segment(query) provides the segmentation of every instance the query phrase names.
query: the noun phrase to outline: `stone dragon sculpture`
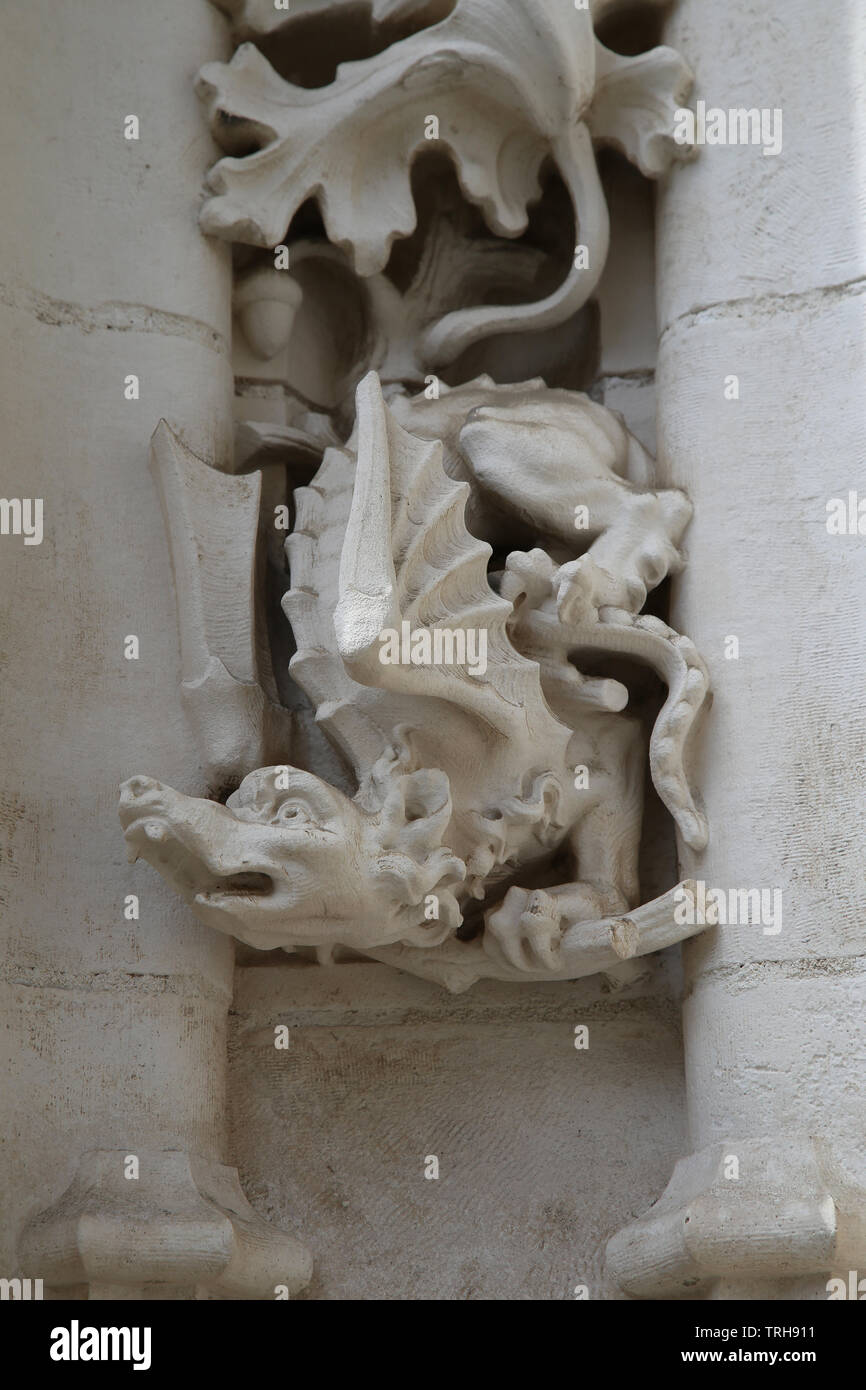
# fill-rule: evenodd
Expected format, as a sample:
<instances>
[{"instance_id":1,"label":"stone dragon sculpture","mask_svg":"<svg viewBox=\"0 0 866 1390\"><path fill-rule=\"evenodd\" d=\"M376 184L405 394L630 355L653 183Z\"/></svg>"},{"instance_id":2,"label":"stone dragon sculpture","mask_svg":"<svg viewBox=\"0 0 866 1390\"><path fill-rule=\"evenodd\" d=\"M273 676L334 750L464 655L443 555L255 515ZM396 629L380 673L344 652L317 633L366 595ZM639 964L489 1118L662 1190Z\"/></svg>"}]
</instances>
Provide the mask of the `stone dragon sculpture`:
<instances>
[{"instance_id":1,"label":"stone dragon sculpture","mask_svg":"<svg viewBox=\"0 0 866 1390\"><path fill-rule=\"evenodd\" d=\"M648 591L680 563L677 543L690 512L682 494L640 490L622 476L629 450L641 448L612 414L578 393L548 391L541 382L502 387L484 379L444 393L438 402L400 396L390 408L373 373L358 388L356 433L345 448L330 448L310 486L298 491L296 526L288 542L293 583L283 602L299 644L290 671L315 707L317 720L351 766L359 789L352 799L309 771L281 764L250 773L224 805L183 795L145 777L132 777L122 790L121 813L129 845L163 874L205 923L260 948L347 945L458 986L482 975L567 977L596 971L685 935L673 921L669 896L635 913L643 780L641 727L623 714L628 690L617 680L583 676L570 658L574 652L624 655L649 664L670 688L652 734L650 760L655 785L689 845L701 848L707 829L688 789L682 751L709 689L705 667L692 644L655 618L638 614ZM484 631L488 664L482 675L455 664L383 664L380 634L408 623L410 631ZM487 575L493 547L466 527L483 488L545 533L562 562L540 547L508 554L501 574ZM564 855L573 867L569 881L542 889L524 886ZM575 497L594 520L583 555L573 521Z\"/></svg>"},{"instance_id":2,"label":"stone dragon sculpture","mask_svg":"<svg viewBox=\"0 0 866 1390\"><path fill-rule=\"evenodd\" d=\"M684 770L687 740L708 698L707 670L691 642L642 609L649 592L682 564L679 544L691 512L685 496L632 481L653 476L651 461L617 416L578 391L549 389L541 379L503 386L485 376L430 394L408 384L484 335L559 322L587 301L605 260L607 215L592 152L593 141L616 143L648 173L658 173L672 154L665 124L685 79L682 61L667 48L624 60L597 44L589 15L569 14L559 0L499 7L486 0L460 0L442 21L397 43L375 60L344 65L331 85L313 93L287 84L249 43L226 65L210 65L200 81L218 136L230 150L255 136L259 147L216 165L202 223L210 233L273 246L304 199L319 191L326 231L365 277L379 274L393 239L413 229L408 170L434 89L463 192L503 236L519 233L545 151L553 153L571 195L592 270L573 270L555 293L535 305L463 307L429 323L412 362L384 384L372 370L357 384L354 432L326 448L316 475L295 493L295 523L287 544L292 582L282 601L297 647L289 671L348 771L351 795L308 768L280 762L248 773L225 802L184 795L146 776L133 776L122 787L120 813L132 859L142 856L164 876L204 923L260 949L314 949L322 962L347 947L459 990L481 977L556 980L604 971L698 931L675 920L674 891L641 905L638 872L647 748L643 725L627 711L627 685L600 669L622 659L650 667L668 687L647 749L653 783L688 846L701 849L708 833ZM358 111L390 129L388 167L359 184ZM482 118L471 74L480 63L491 78ZM401 658L385 659L384 634L402 634ZM464 656L471 636L485 657L473 665ZM251 23L256 8L231 3Z\"/></svg>"}]
</instances>

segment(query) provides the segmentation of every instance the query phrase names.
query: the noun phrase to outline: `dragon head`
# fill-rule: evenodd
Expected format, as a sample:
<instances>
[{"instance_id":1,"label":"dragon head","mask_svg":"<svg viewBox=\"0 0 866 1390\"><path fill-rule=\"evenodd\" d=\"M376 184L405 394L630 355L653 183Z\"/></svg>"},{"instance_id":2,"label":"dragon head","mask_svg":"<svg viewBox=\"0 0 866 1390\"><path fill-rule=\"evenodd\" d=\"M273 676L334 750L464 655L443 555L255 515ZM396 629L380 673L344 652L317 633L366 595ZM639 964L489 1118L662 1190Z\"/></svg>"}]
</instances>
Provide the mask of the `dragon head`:
<instances>
[{"instance_id":1,"label":"dragon head","mask_svg":"<svg viewBox=\"0 0 866 1390\"><path fill-rule=\"evenodd\" d=\"M437 946L460 924L460 912L449 886L464 877L464 864L441 846L441 835L452 814L447 779L439 772L398 773L389 779L376 809L367 809L311 773L284 766L260 769L247 776L225 804L187 796L151 778L136 775L122 784L119 811L132 861L142 856L168 881L203 923L261 949L344 944L362 949L399 942Z\"/></svg>"}]
</instances>

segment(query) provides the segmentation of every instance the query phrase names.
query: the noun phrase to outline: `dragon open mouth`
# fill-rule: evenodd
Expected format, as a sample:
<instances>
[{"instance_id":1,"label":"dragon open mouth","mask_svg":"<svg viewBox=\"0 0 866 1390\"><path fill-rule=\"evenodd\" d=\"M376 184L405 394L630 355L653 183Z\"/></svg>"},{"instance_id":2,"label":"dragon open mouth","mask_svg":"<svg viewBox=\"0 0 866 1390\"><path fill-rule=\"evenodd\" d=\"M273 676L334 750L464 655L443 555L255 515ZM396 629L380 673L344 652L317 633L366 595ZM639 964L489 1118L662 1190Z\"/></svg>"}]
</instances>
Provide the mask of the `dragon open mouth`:
<instances>
[{"instance_id":1,"label":"dragon open mouth","mask_svg":"<svg viewBox=\"0 0 866 1390\"><path fill-rule=\"evenodd\" d=\"M210 897L216 895L236 895L248 897L263 897L271 895L275 887L272 877L264 872L247 871L221 877L214 875L214 887L196 895Z\"/></svg>"},{"instance_id":2,"label":"dragon open mouth","mask_svg":"<svg viewBox=\"0 0 866 1390\"><path fill-rule=\"evenodd\" d=\"M263 899L274 895L276 887L273 877L265 871L257 868L221 871L217 866L206 862L185 846L181 836L173 834L167 826L165 835L146 856L155 867L161 868L159 849L160 845L172 845L173 853L165 856L165 862L177 887L187 898L200 903L226 902L231 899Z\"/></svg>"}]
</instances>

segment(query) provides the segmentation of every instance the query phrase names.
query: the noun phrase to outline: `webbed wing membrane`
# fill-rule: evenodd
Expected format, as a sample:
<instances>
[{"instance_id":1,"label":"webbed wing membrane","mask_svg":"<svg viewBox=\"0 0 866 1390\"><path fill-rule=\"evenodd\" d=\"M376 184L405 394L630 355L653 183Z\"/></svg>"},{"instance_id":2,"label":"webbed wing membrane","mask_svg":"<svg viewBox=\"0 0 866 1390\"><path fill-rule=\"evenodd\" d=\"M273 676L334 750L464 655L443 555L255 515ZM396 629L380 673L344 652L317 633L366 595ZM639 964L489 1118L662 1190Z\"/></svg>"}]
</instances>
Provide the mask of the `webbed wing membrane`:
<instances>
[{"instance_id":1,"label":"webbed wing membrane","mask_svg":"<svg viewBox=\"0 0 866 1390\"><path fill-rule=\"evenodd\" d=\"M517 653L505 630L512 606L493 592L486 576L491 547L469 535L463 516L469 485L452 481L443 470L441 442L420 440L399 426L384 401L377 376L371 372L357 388L358 454L353 498L340 561L339 597L334 616L338 651L351 678L365 686L414 697L426 696L448 701L504 736L548 740L557 747L564 731L543 700L538 665ZM392 633L390 653L386 636Z\"/></svg>"}]
</instances>

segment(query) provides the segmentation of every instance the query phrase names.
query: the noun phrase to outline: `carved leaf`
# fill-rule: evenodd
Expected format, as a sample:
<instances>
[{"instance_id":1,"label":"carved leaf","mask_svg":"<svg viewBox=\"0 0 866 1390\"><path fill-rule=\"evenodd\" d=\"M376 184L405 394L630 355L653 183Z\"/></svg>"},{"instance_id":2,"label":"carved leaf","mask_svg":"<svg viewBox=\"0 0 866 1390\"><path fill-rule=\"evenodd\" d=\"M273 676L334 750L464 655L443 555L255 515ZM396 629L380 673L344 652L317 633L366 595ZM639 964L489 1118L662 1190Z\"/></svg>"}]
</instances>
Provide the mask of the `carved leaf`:
<instances>
[{"instance_id":1,"label":"carved leaf","mask_svg":"<svg viewBox=\"0 0 866 1390\"><path fill-rule=\"evenodd\" d=\"M395 236L411 234L416 222L409 173L414 154L437 143L425 141L425 116L439 115L441 143L453 156L464 195L483 209L494 232L510 237L525 229L527 201L541 192L536 174L546 146L541 136L546 127L552 133L564 114L541 109L524 93L525 110L507 79L509 66L520 72L514 60L496 64L496 52L469 35L445 35L450 20L396 44L372 60L344 64L328 88L309 90L286 83L252 44L242 44L229 64L208 64L202 71L198 91L209 100L216 138L229 146L256 139L266 146L255 153L219 161L208 179L217 196L204 205L204 230L265 246L280 242L294 213L309 198L318 196L329 239L349 252L357 272L365 277L384 268ZM478 95L483 68L495 75L489 96ZM591 52L583 84L591 94L594 56Z\"/></svg>"},{"instance_id":2,"label":"carved leaf","mask_svg":"<svg viewBox=\"0 0 866 1390\"><path fill-rule=\"evenodd\" d=\"M611 145L618 149L648 177L658 177L668 168L673 157L690 158L696 151L674 144L673 135L675 112L688 95L692 80L688 69L679 55L669 48L660 47L634 57L615 56L599 44L597 90L588 121L598 143Z\"/></svg>"},{"instance_id":3,"label":"carved leaf","mask_svg":"<svg viewBox=\"0 0 866 1390\"><path fill-rule=\"evenodd\" d=\"M578 240L589 248L588 265L574 266L555 292L534 305L476 307L448 314L430 329L424 347L430 362L451 361L469 344L485 334L560 323L587 302L604 267L608 234L607 211L595 164L589 121L596 85L598 55L604 54L605 105L591 125L595 138L617 140L615 73L630 63L627 94L636 137L621 142L629 151L651 145L654 169L679 151L670 140L660 155L658 119L668 120L664 83L679 91L688 80L686 65L666 48L651 69L604 51L595 39L590 14L557 0L459 0L449 17L404 39L371 59L343 64L330 86L309 91L284 81L253 45L241 45L230 64L210 64L201 71L199 92L209 103L214 134L230 155L215 166L208 181L215 195L203 207L202 224L206 232L259 245L274 245L283 240L292 217L307 199L317 198L329 239L348 253L358 274L366 277L383 270L395 238L409 235L417 224L410 179L411 164L421 148L445 150L452 158L463 195L480 208L493 233L512 238L526 230L528 204L540 194L539 169L549 155L556 162L574 204ZM642 82L648 73L654 97L642 101ZM439 121L431 140L429 118Z\"/></svg>"}]
</instances>

